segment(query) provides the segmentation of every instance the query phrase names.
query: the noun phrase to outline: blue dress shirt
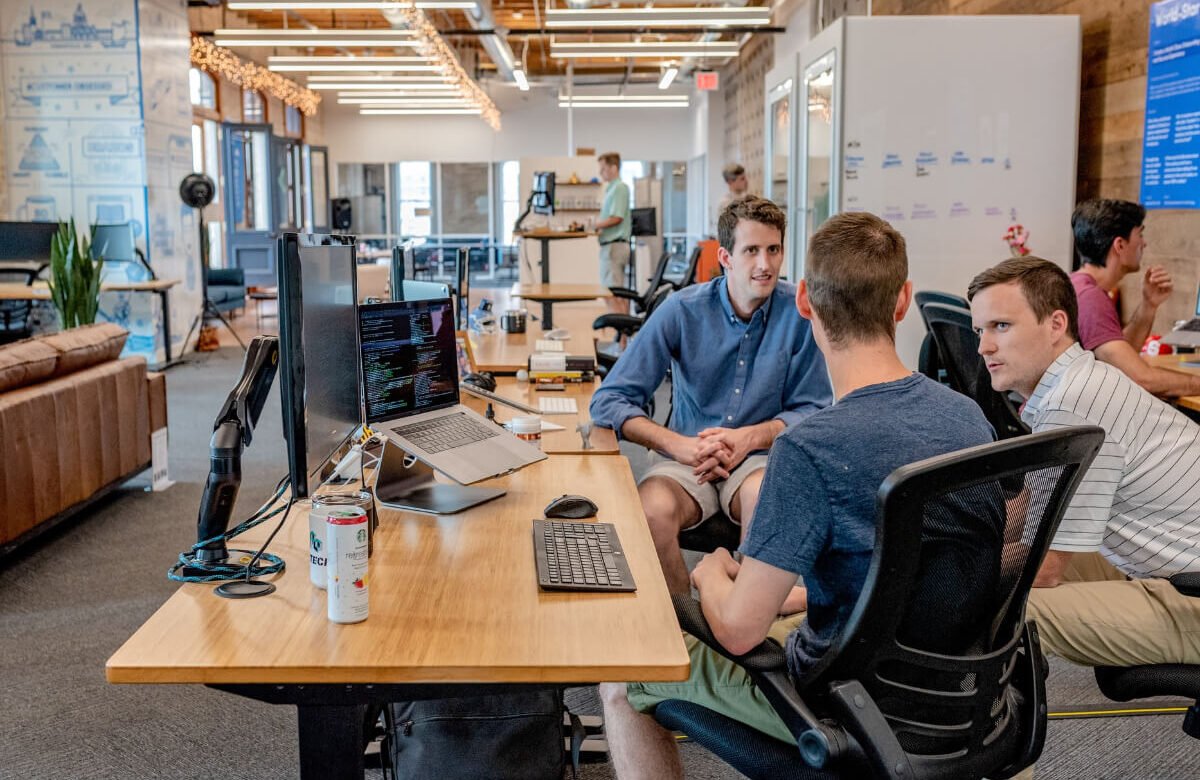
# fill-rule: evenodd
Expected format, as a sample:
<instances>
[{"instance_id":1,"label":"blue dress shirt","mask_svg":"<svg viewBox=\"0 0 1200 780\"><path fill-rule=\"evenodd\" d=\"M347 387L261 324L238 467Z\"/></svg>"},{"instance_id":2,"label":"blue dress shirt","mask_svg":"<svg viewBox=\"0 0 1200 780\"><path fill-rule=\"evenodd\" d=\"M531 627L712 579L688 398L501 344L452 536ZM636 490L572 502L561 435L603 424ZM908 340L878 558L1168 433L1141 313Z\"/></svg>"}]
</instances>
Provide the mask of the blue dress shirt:
<instances>
[{"instance_id":1,"label":"blue dress shirt","mask_svg":"<svg viewBox=\"0 0 1200 780\"><path fill-rule=\"evenodd\" d=\"M632 417L647 416L645 407L671 367L672 375L673 410L667 427L677 433L690 437L709 427L739 428L778 418L788 426L833 403L832 390L824 359L813 339L810 324L795 310L795 285L780 280L770 298L745 323L733 311L724 276L710 282L689 287L668 297L653 313L593 395L589 411L595 424L613 429L620 437L622 426Z\"/></svg>"}]
</instances>

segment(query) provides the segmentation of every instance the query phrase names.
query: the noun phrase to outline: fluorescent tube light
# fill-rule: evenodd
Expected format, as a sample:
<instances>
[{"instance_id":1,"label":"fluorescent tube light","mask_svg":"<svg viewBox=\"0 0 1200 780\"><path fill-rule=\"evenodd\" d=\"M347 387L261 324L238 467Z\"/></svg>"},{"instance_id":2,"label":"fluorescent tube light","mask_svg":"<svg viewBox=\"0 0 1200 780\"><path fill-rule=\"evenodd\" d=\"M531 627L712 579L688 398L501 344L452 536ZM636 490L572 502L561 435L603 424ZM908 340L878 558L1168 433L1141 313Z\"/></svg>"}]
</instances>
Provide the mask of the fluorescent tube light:
<instances>
[{"instance_id":1,"label":"fluorescent tube light","mask_svg":"<svg viewBox=\"0 0 1200 780\"><path fill-rule=\"evenodd\" d=\"M450 91L458 91L457 85L449 83L433 83L425 84L421 83L409 84L402 83L396 84L380 83L334 82L322 82L308 85L309 89L320 91L344 91L348 92L381 91L429 92L434 93Z\"/></svg>"},{"instance_id":2,"label":"fluorescent tube light","mask_svg":"<svg viewBox=\"0 0 1200 780\"><path fill-rule=\"evenodd\" d=\"M482 108L474 107L473 108L451 109L429 109L395 108L391 109L385 108L363 108L359 110L359 115L386 116L412 116L435 115L478 115L482 113Z\"/></svg>"},{"instance_id":3,"label":"fluorescent tube light","mask_svg":"<svg viewBox=\"0 0 1200 780\"><path fill-rule=\"evenodd\" d=\"M414 31L386 29L373 30L289 29L220 29L214 32L214 43L221 47L280 46L305 47L314 46L395 47L420 47L426 45Z\"/></svg>"},{"instance_id":4,"label":"fluorescent tube light","mask_svg":"<svg viewBox=\"0 0 1200 780\"><path fill-rule=\"evenodd\" d=\"M294 10L298 11L315 10L395 10L414 7L420 9L457 9L470 10L476 8L475 0L418 0L414 3L391 0L228 0L227 7L232 10Z\"/></svg>"},{"instance_id":5,"label":"fluorescent tube light","mask_svg":"<svg viewBox=\"0 0 1200 780\"><path fill-rule=\"evenodd\" d=\"M318 65L357 64L361 65L370 64L378 65L380 70L387 69L383 66L402 64L400 65L428 63L436 61L434 57L423 55L397 56L370 56L336 55L334 56L268 56L268 65L292 65L309 64Z\"/></svg>"},{"instance_id":6,"label":"fluorescent tube light","mask_svg":"<svg viewBox=\"0 0 1200 780\"><path fill-rule=\"evenodd\" d=\"M337 104L352 105L369 105L373 107L396 106L474 106L474 102L469 99L458 95L453 97L385 98L348 97L339 99Z\"/></svg>"},{"instance_id":7,"label":"fluorescent tube light","mask_svg":"<svg viewBox=\"0 0 1200 780\"><path fill-rule=\"evenodd\" d=\"M513 72L514 80L521 91L528 91L530 87L525 73L522 68L514 68Z\"/></svg>"},{"instance_id":8,"label":"fluorescent tube light","mask_svg":"<svg viewBox=\"0 0 1200 780\"><path fill-rule=\"evenodd\" d=\"M710 27L733 26L764 26L770 23L770 7L673 7L595 8L577 9L567 8L547 9L545 27L550 28L587 27Z\"/></svg>"},{"instance_id":9,"label":"fluorescent tube light","mask_svg":"<svg viewBox=\"0 0 1200 780\"><path fill-rule=\"evenodd\" d=\"M617 58L706 57L733 57L739 55L739 47L737 41L687 41L665 42L583 42L561 43L551 40L551 57L565 59L588 58Z\"/></svg>"},{"instance_id":10,"label":"fluorescent tube light","mask_svg":"<svg viewBox=\"0 0 1200 780\"><path fill-rule=\"evenodd\" d=\"M349 74L344 75L314 74L306 77L309 85L332 82L379 85L380 84L415 84L424 83L429 84L454 83L456 79L443 75L402 75L396 76L388 75Z\"/></svg>"},{"instance_id":11,"label":"fluorescent tube light","mask_svg":"<svg viewBox=\"0 0 1200 780\"><path fill-rule=\"evenodd\" d=\"M664 72L658 84L658 88L661 90L667 89L673 82L678 74L679 70L678 66L669 66Z\"/></svg>"},{"instance_id":12,"label":"fluorescent tube light","mask_svg":"<svg viewBox=\"0 0 1200 780\"><path fill-rule=\"evenodd\" d=\"M402 72L442 72L442 66L427 64L397 65L351 64L330 65L318 64L281 64L277 65L269 65L268 69L274 72L310 72L315 71L332 73L345 72L386 72L391 73Z\"/></svg>"}]
</instances>

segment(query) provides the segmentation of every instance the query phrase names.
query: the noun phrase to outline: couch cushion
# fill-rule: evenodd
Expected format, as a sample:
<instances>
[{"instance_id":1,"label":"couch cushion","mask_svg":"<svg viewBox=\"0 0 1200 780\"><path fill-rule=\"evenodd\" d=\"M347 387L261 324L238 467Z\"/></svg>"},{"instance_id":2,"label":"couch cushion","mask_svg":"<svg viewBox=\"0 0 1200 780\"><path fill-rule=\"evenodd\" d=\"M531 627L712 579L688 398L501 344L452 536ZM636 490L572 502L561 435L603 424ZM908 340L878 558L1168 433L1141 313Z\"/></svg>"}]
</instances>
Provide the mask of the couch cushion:
<instances>
[{"instance_id":1,"label":"couch cushion","mask_svg":"<svg viewBox=\"0 0 1200 780\"><path fill-rule=\"evenodd\" d=\"M27 339L0 346L0 393L39 382L53 375L58 359L58 351L51 346L35 339Z\"/></svg>"},{"instance_id":2,"label":"couch cushion","mask_svg":"<svg viewBox=\"0 0 1200 780\"><path fill-rule=\"evenodd\" d=\"M63 376L117 358L124 346L129 332L114 323L99 323L91 325L82 326L40 338L41 342L55 349L58 353L58 359L53 376Z\"/></svg>"}]
</instances>

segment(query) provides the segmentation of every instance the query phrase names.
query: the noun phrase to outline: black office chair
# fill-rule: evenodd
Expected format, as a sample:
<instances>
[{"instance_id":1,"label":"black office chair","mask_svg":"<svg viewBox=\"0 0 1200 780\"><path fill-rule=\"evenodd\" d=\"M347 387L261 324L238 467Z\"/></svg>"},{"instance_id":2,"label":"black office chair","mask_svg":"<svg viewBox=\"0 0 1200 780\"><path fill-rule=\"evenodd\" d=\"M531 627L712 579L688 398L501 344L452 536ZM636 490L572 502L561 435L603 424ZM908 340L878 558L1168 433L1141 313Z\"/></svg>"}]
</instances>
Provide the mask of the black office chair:
<instances>
[{"instance_id":1,"label":"black office chair","mask_svg":"<svg viewBox=\"0 0 1200 780\"><path fill-rule=\"evenodd\" d=\"M878 489L876 545L864 587L843 631L816 665L795 681L789 677L782 648L770 639L744 656L729 656L712 635L696 600L674 597L682 628L743 666L795 737L795 742L782 742L700 706L675 699L659 703L653 716L665 727L681 731L751 778L950 778L1009 777L1033 763L1041 753L1046 731L1045 668L1034 623L1023 620L1028 592L1068 502L1103 441L1103 430L1092 426L1063 429L985 445L915 463L894 471ZM941 555L947 536L964 523L991 523L998 536L998 577L981 577L976 591L967 591L953 562L954 550ZM961 650L933 647L945 637L919 629L938 622L937 610L973 602L981 604L974 643ZM1023 487L1017 491L1003 489L1015 481Z\"/></svg>"},{"instance_id":2,"label":"black office chair","mask_svg":"<svg viewBox=\"0 0 1200 780\"><path fill-rule=\"evenodd\" d=\"M676 290L681 290L695 283L697 269L701 253L701 248L695 245L689 255L686 267L682 276L676 280L666 280Z\"/></svg>"},{"instance_id":3,"label":"black office chair","mask_svg":"<svg viewBox=\"0 0 1200 780\"><path fill-rule=\"evenodd\" d=\"M1028 434L1031 429L1021 420L1015 405L1009 397L992 389L990 377L982 357L978 354L979 340L973 329L969 310L939 303L928 303L920 310L935 344L950 387L975 401L995 430L999 440Z\"/></svg>"},{"instance_id":4,"label":"black office chair","mask_svg":"<svg viewBox=\"0 0 1200 780\"><path fill-rule=\"evenodd\" d=\"M1174 664L1159 664L1128 667L1098 667L1094 669L1095 678L1102 693L1110 699L1121 702L1156 696L1181 696L1194 700L1193 704L1187 709L1182 726L1183 731L1191 737L1200 739L1200 665ZM1200 571L1175 574L1169 581L1183 595L1194 598L1200 598Z\"/></svg>"},{"instance_id":5,"label":"black office chair","mask_svg":"<svg viewBox=\"0 0 1200 780\"><path fill-rule=\"evenodd\" d=\"M0 300L0 343L7 343L30 337L31 333L30 317L33 305L32 300ZM31 285L39 272L34 268L11 267L0 267L0 283Z\"/></svg>"},{"instance_id":6,"label":"black office chair","mask_svg":"<svg viewBox=\"0 0 1200 780\"><path fill-rule=\"evenodd\" d=\"M629 288L621 287L609 287L610 291L614 297L631 301L633 314L642 313L647 311L660 289L664 284L663 278L671 256L670 250L663 252L659 259L649 280L649 284L646 290L641 293Z\"/></svg>"},{"instance_id":7,"label":"black office chair","mask_svg":"<svg viewBox=\"0 0 1200 780\"><path fill-rule=\"evenodd\" d=\"M922 342L918 359L918 371L928 377L943 384L948 384L944 363L938 351L923 311L925 305L931 303L947 305L969 310L968 300L955 294L935 291L920 291L915 293L914 300L921 318L926 328L926 334Z\"/></svg>"}]
</instances>

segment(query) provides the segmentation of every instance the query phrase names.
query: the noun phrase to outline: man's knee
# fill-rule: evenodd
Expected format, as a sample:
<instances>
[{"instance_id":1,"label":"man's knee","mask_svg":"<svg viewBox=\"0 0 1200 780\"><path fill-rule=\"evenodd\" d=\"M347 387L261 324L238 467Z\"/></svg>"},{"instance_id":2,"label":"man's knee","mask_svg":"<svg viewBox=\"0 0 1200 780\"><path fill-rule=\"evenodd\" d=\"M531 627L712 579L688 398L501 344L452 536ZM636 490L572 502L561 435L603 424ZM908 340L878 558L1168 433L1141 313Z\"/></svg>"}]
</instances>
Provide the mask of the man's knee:
<instances>
[{"instance_id":1,"label":"man's knee","mask_svg":"<svg viewBox=\"0 0 1200 780\"><path fill-rule=\"evenodd\" d=\"M730 509L733 519L747 527L753 515L760 491L765 468L755 471L746 477L733 496L730 503Z\"/></svg>"},{"instance_id":2,"label":"man's knee","mask_svg":"<svg viewBox=\"0 0 1200 780\"><path fill-rule=\"evenodd\" d=\"M657 542L662 538L672 538L685 528L699 520L699 508L694 501L684 490L671 480L663 477L651 477L639 485L639 496L653 536Z\"/></svg>"}]
</instances>

